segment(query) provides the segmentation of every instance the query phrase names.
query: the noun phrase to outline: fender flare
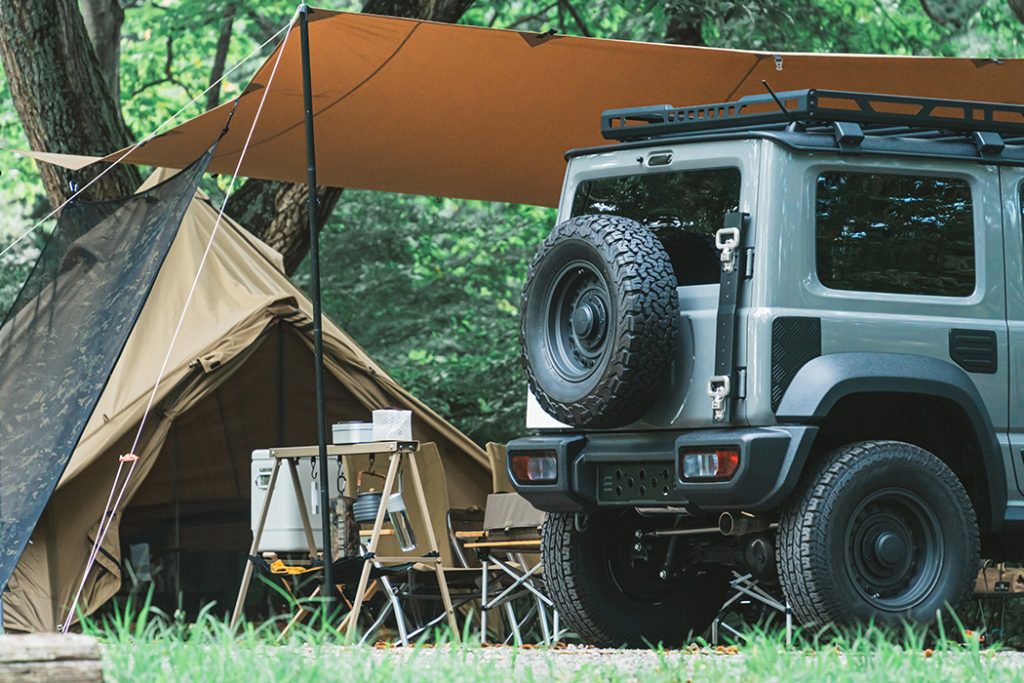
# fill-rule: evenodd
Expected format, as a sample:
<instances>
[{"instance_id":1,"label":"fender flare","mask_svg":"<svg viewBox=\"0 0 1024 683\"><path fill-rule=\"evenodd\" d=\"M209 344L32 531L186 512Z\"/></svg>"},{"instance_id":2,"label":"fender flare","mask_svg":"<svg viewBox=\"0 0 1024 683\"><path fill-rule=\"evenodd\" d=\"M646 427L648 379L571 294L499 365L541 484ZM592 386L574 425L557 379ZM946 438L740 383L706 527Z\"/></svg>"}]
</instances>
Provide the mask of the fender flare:
<instances>
[{"instance_id":1,"label":"fender flare","mask_svg":"<svg viewBox=\"0 0 1024 683\"><path fill-rule=\"evenodd\" d=\"M775 415L779 423L820 424L840 399L851 395L867 393L908 393L937 397L952 401L963 410L973 430L981 451L981 467L987 484L990 509L989 520L979 520L983 526L996 530L1002 527L1007 501L1006 471L1000 447L988 412L974 383L966 372L955 364L938 358L908 354L873 352L849 352L823 355L809 361L797 372L781 400Z\"/></svg>"}]
</instances>

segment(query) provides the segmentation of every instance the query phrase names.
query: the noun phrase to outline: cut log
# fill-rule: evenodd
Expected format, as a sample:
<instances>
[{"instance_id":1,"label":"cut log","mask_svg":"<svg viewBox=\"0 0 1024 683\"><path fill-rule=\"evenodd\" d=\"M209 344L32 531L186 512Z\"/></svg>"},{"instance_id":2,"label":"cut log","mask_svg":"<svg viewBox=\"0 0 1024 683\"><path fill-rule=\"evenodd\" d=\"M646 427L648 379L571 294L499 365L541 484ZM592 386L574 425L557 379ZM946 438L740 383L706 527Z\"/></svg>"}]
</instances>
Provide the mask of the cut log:
<instances>
[{"instance_id":1,"label":"cut log","mask_svg":"<svg viewBox=\"0 0 1024 683\"><path fill-rule=\"evenodd\" d=\"M95 683L103 680L100 644L95 637L73 634L33 634L29 635L0 635L0 681L36 682L53 681L64 683Z\"/></svg>"}]
</instances>

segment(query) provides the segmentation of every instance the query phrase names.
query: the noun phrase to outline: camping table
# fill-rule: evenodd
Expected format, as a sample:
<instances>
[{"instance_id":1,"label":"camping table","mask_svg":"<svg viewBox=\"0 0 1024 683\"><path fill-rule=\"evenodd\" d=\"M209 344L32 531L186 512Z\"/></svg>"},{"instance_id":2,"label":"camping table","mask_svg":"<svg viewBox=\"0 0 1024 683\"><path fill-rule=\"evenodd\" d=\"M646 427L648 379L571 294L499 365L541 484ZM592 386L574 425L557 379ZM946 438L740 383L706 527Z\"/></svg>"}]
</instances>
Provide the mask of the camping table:
<instances>
[{"instance_id":1,"label":"camping table","mask_svg":"<svg viewBox=\"0 0 1024 683\"><path fill-rule=\"evenodd\" d=\"M298 449L278 449L269 451L274 461L271 476L249 552L247 557L254 557L258 551L267 518L272 497L275 490L282 461L287 461L308 547L309 556L313 558L319 557L297 469L297 460L302 457L316 457L318 450L313 448L310 453L302 455L290 452ZM253 572L253 560L247 560L243 576L230 624L233 630L241 617ZM328 447L329 454L338 455L338 453L332 453L339 447Z\"/></svg>"},{"instance_id":2,"label":"camping table","mask_svg":"<svg viewBox=\"0 0 1024 683\"><path fill-rule=\"evenodd\" d=\"M347 639L351 642L354 637L374 562L385 564L405 563L411 560L434 565L442 600L454 640L458 641L460 636L444 573L443 562L432 527L416 459L420 444L415 441L381 441L359 444L328 446L328 455L338 457L385 455L389 456L389 467L381 493L381 501L368 542L363 567L351 612L348 617ZM425 556L377 556L376 552L381 537L384 533L383 526L387 502L393 491L403 459L407 460L413 487L425 525L429 550ZM290 465L310 549L315 555L315 547L294 464L294 459L318 456L317 446L270 449L270 454L275 461L270 484L253 542L252 553L255 553L263 527L280 462L285 459ZM252 572L251 562L247 567L232 623L236 622Z\"/></svg>"}]
</instances>

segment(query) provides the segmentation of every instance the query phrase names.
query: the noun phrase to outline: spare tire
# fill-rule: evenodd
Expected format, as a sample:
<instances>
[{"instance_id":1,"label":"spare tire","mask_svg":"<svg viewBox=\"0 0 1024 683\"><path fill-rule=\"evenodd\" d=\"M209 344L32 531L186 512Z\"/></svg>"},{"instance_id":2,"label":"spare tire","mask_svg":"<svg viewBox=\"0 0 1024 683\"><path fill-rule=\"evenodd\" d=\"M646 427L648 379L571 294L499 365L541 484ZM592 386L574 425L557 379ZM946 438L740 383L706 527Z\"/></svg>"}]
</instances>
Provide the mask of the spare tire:
<instances>
[{"instance_id":1,"label":"spare tire","mask_svg":"<svg viewBox=\"0 0 1024 683\"><path fill-rule=\"evenodd\" d=\"M675 278L668 253L650 229L631 219L612 215L588 215L576 217L557 225L539 249L531 265L522 297L520 331L523 363L532 392L546 412L562 422L584 428L613 428L634 422L647 411L659 385L669 373L674 354L678 309Z\"/></svg>"}]
</instances>

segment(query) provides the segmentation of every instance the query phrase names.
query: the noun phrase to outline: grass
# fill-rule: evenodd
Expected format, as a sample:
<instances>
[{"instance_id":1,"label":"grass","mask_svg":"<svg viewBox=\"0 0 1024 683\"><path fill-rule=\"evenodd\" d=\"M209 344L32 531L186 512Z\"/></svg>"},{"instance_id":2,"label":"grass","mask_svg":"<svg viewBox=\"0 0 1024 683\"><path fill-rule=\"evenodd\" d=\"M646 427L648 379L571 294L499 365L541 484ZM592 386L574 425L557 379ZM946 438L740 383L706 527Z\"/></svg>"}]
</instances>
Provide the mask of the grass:
<instances>
[{"instance_id":1,"label":"grass","mask_svg":"<svg viewBox=\"0 0 1024 683\"><path fill-rule=\"evenodd\" d=\"M682 651L649 650L610 655L584 649L523 649L450 644L439 632L436 645L421 644L411 648L340 647L341 640L333 630L307 626L296 628L285 642L277 642L278 624L245 624L235 631L205 611L191 625L156 613L145 604L134 616L130 610L112 615L101 624L87 622L84 631L99 637L104 644L106 681L214 681L221 683L332 681L359 683L366 681L445 682L492 681L542 683L585 681L650 681L654 682L715 681L897 681L901 683L979 680L1024 681L1024 660L984 648L973 634L961 632L955 640L941 637L928 649L923 638L909 632L896 637L871 628L850 634L801 634L796 646L787 648L780 635L755 631L738 647L712 648L699 642Z\"/></svg>"}]
</instances>

